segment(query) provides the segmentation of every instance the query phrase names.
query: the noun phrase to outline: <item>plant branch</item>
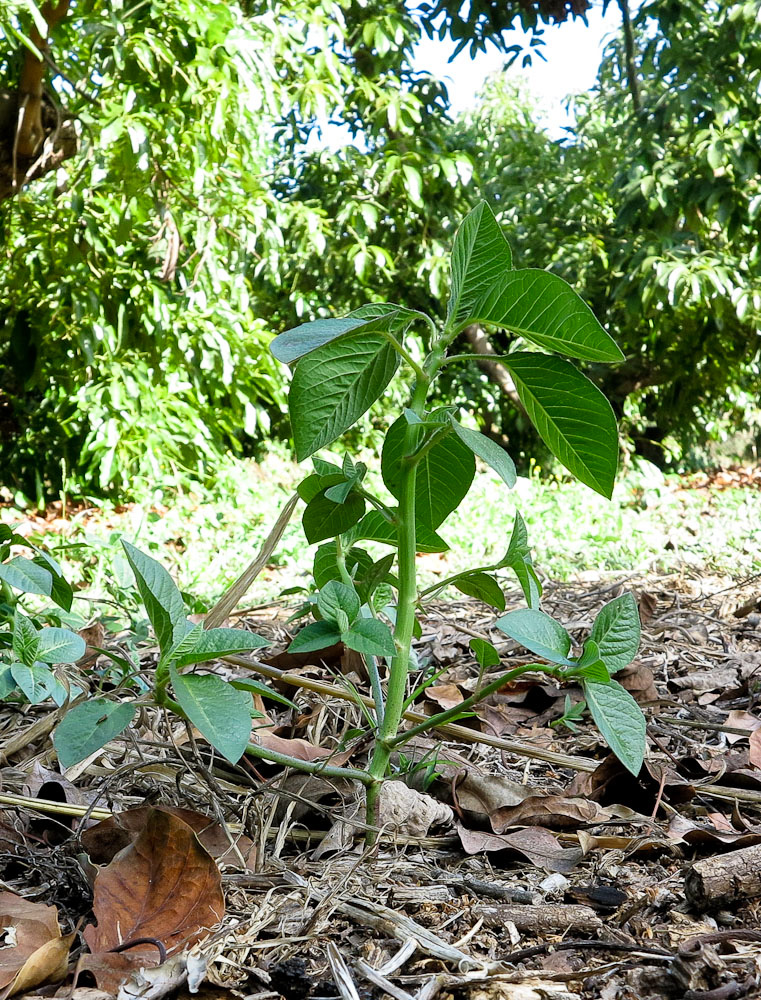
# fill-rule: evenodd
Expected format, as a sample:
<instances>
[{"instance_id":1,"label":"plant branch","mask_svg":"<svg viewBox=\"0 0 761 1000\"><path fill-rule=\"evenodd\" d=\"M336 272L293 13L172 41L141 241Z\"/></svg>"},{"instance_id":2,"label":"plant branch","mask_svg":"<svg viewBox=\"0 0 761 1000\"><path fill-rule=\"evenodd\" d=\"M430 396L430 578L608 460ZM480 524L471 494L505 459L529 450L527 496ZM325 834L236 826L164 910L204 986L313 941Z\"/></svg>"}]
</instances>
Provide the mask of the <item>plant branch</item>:
<instances>
[{"instance_id":1,"label":"plant branch","mask_svg":"<svg viewBox=\"0 0 761 1000\"><path fill-rule=\"evenodd\" d=\"M356 780L366 785L372 785L375 780L368 772L357 769L329 765L328 763L319 761L305 761L292 756L267 749L256 744L247 744L245 754L270 762L293 768L303 773L313 774L328 778Z\"/></svg>"},{"instance_id":2,"label":"plant branch","mask_svg":"<svg viewBox=\"0 0 761 1000\"><path fill-rule=\"evenodd\" d=\"M433 728L437 728L444 725L487 697L515 678L529 672L540 672L555 676L561 673L558 667L545 664L533 664L525 664L503 674L455 706L445 711L432 716L421 722L411 729L399 734L388 744L393 748L403 745L411 739Z\"/></svg>"},{"instance_id":3,"label":"plant branch","mask_svg":"<svg viewBox=\"0 0 761 1000\"><path fill-rule=\"evenodd\" d=\"M629 7L628 0L617 0L622 16L622 26L624 37L625 60L628 84L632 100L632 104L636 115L641 115L642 105L635 59L634 37Z\"/></svg>"}]
</instances>

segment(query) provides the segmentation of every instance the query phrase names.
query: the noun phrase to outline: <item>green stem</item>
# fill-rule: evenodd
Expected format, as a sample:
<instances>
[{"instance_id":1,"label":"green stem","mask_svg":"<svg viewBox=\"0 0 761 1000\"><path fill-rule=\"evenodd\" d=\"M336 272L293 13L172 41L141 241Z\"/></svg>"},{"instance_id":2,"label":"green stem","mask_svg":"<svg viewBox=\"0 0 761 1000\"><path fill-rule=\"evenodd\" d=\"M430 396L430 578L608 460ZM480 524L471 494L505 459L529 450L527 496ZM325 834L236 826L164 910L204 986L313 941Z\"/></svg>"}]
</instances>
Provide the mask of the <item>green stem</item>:
<instances>
[{"instance_id":1,"label":"green stem","mask_svg":"<svg viewBox=\"0 0 761 1000\"><path fill-rule=\"evenodd\" d=\"M412 357L399 341L391 334L383 331L379 331L387 341L407 363L414 372L417 378L421 379L425 378L425 373L421 367Z\"/></svg>"},{"instance_id":2,"label":"green stem","mask_svg":"<svg viewBox=\"0 0 761 1000\"><path fill-rule=\"evenodd\" d=\"M403 745L411 739L420 734L445 724L501 688L507 683L517 677L530 672L540 672L556 676L562 673L559 667L543 664L525 664L503 674L459 704L441 713L435 715L404 732L397 735L388 742L390 750Z\"/></svg>"},{"instance_id":3,"label":"green stem","mask_svg":"<svg viewBox=\"0 0 761 1000\"><path fill-rule=\"evenodd\" d=\"M365 499L375 507L384 517L388 522L394 524L396 521L396 514L394 510L386 505L376 497L360 487L355 485L354 492Z\"/></svg>"},{"instance_id":4,"label":"green stem","mask_svg":"<svg viewBox=\"0 0 761 1000\"><path fill-rule=\"evenodd\" d=\"M381 784L387 773L393 740L398 733L404 706L417 599L415 494L416 476L416 464L411 456L415 443L415 430L413 425L408 425L405 436L405 456L402 460L399 487L399 503L397 527L398 555L398 604L394 637L397 651L391 662L383 722L380 727L369 769L373 782L367 788L367 826L376 827L377 799ZM418 380L410 407L419 417L422 413L430 379L427 375ZM368 836L371 841L374 835L371 831Z\"/></svg>"},{"instance_id":5,"label":"green stem","mask_svg":"<svg viewBox=\"0 0 761 1000\"><path fill-rule=\"evenodd\" d=\"M479 573L488 573L503 568L503 562L477 567L454 574L420 591L419 597L422 599L428 594L438 592L451 584L464 577Z\"/></svg>"},{"instance_id":6,"label":"green stem","mask_svg":"<svg viewBox=\"0 0 761 1000\"><path fill-rule=\"evenodd\" d=\"M325 762L317 761L309 762L264 748L255 744L248 744L245 753L250 756L297 770L303 773L316 774L328 778L337 779L341 778L358 781L366 785L373 786L374 780L368 772L357 769L332 766Z\"/></svg>"},{"instance_id":7,"label":"green stem","mask_svg":"<svg viewBox=\"0 0 761 1000\"><path fill-rule=\"evenodd\" d=\"M439 430L435 431L431 436L411 457L412 462L416 467L428 453L442 440L451 432L451 425L446 425Z\"/></svg>"}]
</instances>

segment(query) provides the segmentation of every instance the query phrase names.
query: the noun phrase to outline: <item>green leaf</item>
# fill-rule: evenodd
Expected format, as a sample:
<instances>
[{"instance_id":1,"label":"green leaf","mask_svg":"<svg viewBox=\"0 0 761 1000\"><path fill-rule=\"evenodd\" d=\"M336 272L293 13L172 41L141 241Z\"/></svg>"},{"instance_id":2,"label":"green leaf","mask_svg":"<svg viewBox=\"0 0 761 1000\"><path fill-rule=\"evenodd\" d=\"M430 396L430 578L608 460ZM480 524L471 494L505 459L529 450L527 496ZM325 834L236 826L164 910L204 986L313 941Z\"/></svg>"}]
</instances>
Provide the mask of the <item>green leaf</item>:
<instances>
[{"instance_id":1,"label":"green leaf","mask_svg":"<svg viewBox=\"0 0 761 1000\"><path fill-rule=\"evenodd\" d=\"M65 663L74 663L85 655L86 645L84 641L80 636L66 628L50 627L41 630L38 634L39 646L36 658L47 664Z\"/></svg>"},{"instance_id":2,"label":"green leaf","mask_svg":"<svg viewBox=\"0 0 761 1000\"><path fill-rule=\"evenodd\" d=\"M596 386L568 362L561 359L540 354L519 352L509 355L503 362L513 376L519 396L530 418L548 447L567 469L584 483L607 498L611 498L618 462L618 440L616 420L609 402Z\"/></svg>"},{"instance_id":3,"label":"green leaf","mask_svg":"<svg viewBox=\"0 0 761 1000\"><path fill-rule=\"evenodd\" d=\"M472 452L455 435L449 435L433 446L417 464L415 488L415 511L417 521L433 529L437 528L459 505L471 486L475 473L475 460ZM397 419L388 430L382 452L381 469L384 483L395 498L399 499L402 468L401 463L405 453L405 442L408 429L415 445L419 445L424 439L426 432L424 425L409 425L403 416Z\"/></svg>"},{"instance_id":4,"label":"green leaf","mask_svg":"<svg viewBox=\"0 0 761 1000\"><path fill-rule=\"evenodd\" d=\"M366 514L350 533L352 541L363 539L376 541L396 546L398 542L396 528L387 521L379 511L373 510ZM444 552L450 547L434 530L424 524L417 523L416 528L416 551L421 552Z\"/></svg>"},{"instance_id":5,"label":"green leaf","mask_svg":"<svg viewBox=\"0 0 761 1000\"><path fill-rule=\"evenodd\" d=\"M342 469L333 463L320 458L315 455L312 459L313 466L316 473L320 476L333 475L338 473L339 477L342 473Z\"/></svg>"},{"instance_id":6,"label":"green leaf","mask_svg":"<svg viewBox=\"0 0 761 1000\"><path fill-rule=\"evenodd\" d=\"M181 653L177 656L175 662L178 667L182 667L211 660L233 654L241 654L260 648L269 644L267 640L256 634L243 629L227 628L214 628L207 630L202 630L200 636L196 640L192 649Z\"/></svg>"},{"instance_id":7,"label":"green leaf","mask_svg":"<svg viewBox=\"0 0 761 1000\"><path fill-rule=\"evenodd\" d=\"M327 583L318 596L317 606L320 613L326 621L337 624L337 611L343 611L347 617L350 624L354 623L360 614L360 600L354 589L341 582L333 580Z\"/></svg>"},{"instance_id":8,"label":"green leaf","mask_svg":"<svg viewBox=\"0 0 761 1000\"><path fill-rule=\"evenodd\" d=\"M475 656L480 668L484 670L500 664L500 656L498 650L488 641L478 638L471 638L469 645Z\"/></svg>"},{"instance_id":9,"label":"green leaf","mask_svg":"<svg viewBox=\"0 0 761 1000\"><path fill-rule=\"evenodd\" d=\"M242 756L250 739L251 731L251 697L249 693L235 689L231 685L215 675L180 674L172 664L170 668L170 676L176 700L189 720L216 749L231 763L236 763Z\"/></svg>"},{"instance_id":10,"label":"green leaf","mask_svg":"<svg viewBox=\"0 0 761 1000\"><path fill-rule=\"evenodd\" d=\"M134 574L138 590L155 633L162 654L167 652L183 633L186 621L184 603L180 592L165 569L155 560L139 550L122 538L122 545ZM174 636L177 625L181 627L178 636Z\"/></svg>"},{"instance_id":11,"label":"green leaf","mask_svg":"<svg viewBox=\"0 0 761 1000\"><path fill-rule=\"evenodd\" d=\"M388 576L395 560L395 555L390 553L373 563L368 567L364 569L360 568L360 572L358 576L361 591L364 595L366 601L372 595L381 584L387 583Z\"/></svg>"},{"instance_id":12,"label":"green leaf","mask_svg":"<svg viewBox=\"0 0 761 1000\"><path fill-rule=\"evenodd\" d=\"M366 505L364 499L355 493L349 495L344 503L336 503L327 498L323 492L308 503L302 516L302 525L307 540L310 544L342 534L359 522L364 513Z\"/></svg>"},{"instance_id":13,"label":"green leaf","mask_svg":"<svg viewBox=\"0 0 761 1000\"><path fill-rule=\"evenodd\" d=\"M318 546L313 560L313 578L318 589L322 589L329 580L341 580L341 574L337 564L336 546L334 542L328 542ZM369 571L373 564L373 559L365 550L358 547L351 547L345 555L346 568L352 578L359 578Z\"/></svg>"},{"instance_id":14,"label":"green leaf","mask_svg":"<svg viewBox=\"0 0 761 1000\"><path fill-rule=\"evenodd\" d=\"M237 689L247 691L253 694L258 694L263 697L270 699L298 711L298 706L292 701L285 696L275 691L266 685L258 681L247 678L236 678L229 682L231 686Z\"/></svg>"},{"instance_id":15,"label":"green leaf","mask_svg":"<svg viewBox=\"0 0 761 1000\"><path fill-rule=\"evenodd\" d=\"M61 567L55 559L42 549L33 546L37 555L35 559L36 564L44 563L47 570L51 576L51 585L50 596L55 603L66 611L70 611L73 600L73 590L71 586L63 577Z\"/></svg>"},{"instance_id":16,"label":"green leaf","mask_svg":"<svg viewBox=\"0 0 761 1000\"><path fill-rule=\"evenodd\" d=\"M568 658L572 642L568 633L560 624L544 612L534 609L518 609L508 613L495 622L496 627L534 653L554 663L573 665Z\"/></svg>"},{"instance_id":17,"label":"green leaf","mask_svg":"<svg viewBox=\"0 0 761 1000\"><path fill-rule=\"evenodd\" d=\"M354 650L366 655L392 657L397 653L392 633L387 624L376 619L368 618L356 620L350 630L343 632L341 638L345 645Z\"/></svg>"},{"instance_id":18,"label":"green leaf","mask_svg":"<svg viewBox=\"0 0 761 1000\"><path fill-rule=\"evenodd\" d=\"M54 733L53 741L61 766L67 768L81 761L121 734L131 723L137 710L134 705L109 701L105 699L94 699L82 702L69 709Z\"/></svg>"},{"instance_id":19,"label":"green leaf","mask_svg":"<svg viewBox=\"0 0 761 1000\"><path fill-rule=\"evenodd\" d=\"M7 663L0 663L0 700L3 700L16 689L16 683L11 672L11 665Z\"/></svg>"},{"instance_id":20,"label":"green leaf","mask_svg":"<svg viewBox=\"0 0 761 1000\"><path fill-rule=\"evenodd\" d=\"M48 667L44 667L39 664L28 665L18 662L11 665L11 674L16 684L31 704L39 704L50 696L49 684L54 680L52 673Z\"/></svg>"},{"instance_id":21,"label":"green leaf","mask_svg":"<svg viewBox=\"0 0 761 1000\"><path fill-rule=\"evenodd\" d=\"M322 650L341 641L341 636L334 623L326 621L318 621L303 628L289 645L287 652L292 653L302 653Z\"/></svg>"},{"instance_id":22,"label":"green leaf","mask_svg":"<svg viewBox=\"0 0 761 1000\"><path fill-rule=\"evenodd\" d=\"M578 676L584 680L601 684L607 684L611 680L609 672L602 660L598 660L582 667L574 672L574 676Z\"/></svg>"},{"instance_id":23,"label":"green leaf","mask_svg":"<svg viewBox=\"0 0 761 1000\"><path fill-rule=\"evenodd\" d=\"M534 568L528 540L528 535L525 523L520 514L516 512L511 536L506 554L501 562L501 566L509 566L517 576L529 608L538 608L542 592L542 587Z\"/></svg>"},{"instance_id":24,"label":"green leaf","mask_svg":"<svg viewBox=\"0 0 761 1000\"><path fill-rule=\"evenodd\" d=\"M631 593L626 593L614 599L604 606L597 616L590 632L590 637L598 644L600 657L604 662L611 673L615 673L630 664L639 650L641 634L640 620L636 601Z\"/></svg>"},{"instance_id":25,"label":"green leaf","mask_svg":"<svg viewBox=\"0 0 761 1000\"><path fill-rule=\"evenodd\" d=\"M583 360L601 362L619 362L624 359L624 355L580 296L559 276L540 269L523 269L507 273L495 283L473 307L466 322L459 321L458 327L472 323L490 324L509 330L546 349Z\"/></svg>"},{"instance_id":26,"label":"green leaf","mask_svg":"<svg viewBox=\"0 0 761 1000\"><path fill-rule=\"evenodd\" d=\"M307 504L311 501L328 487L343 481L343 477L340 471L334 474L311 474L299 483L296 490L300 498Z\"/></svg>"},{"instance_id":27,"label":"green leaf","mask_svg":"<svg viewBox=\"0 0 761 1000\"><path fill-rule=\"evenodd\" d=\"M18 556L5 563L0 563L0 579L15 589L25 593L36 594L50 597L53 583L51 574L48 569L38 565L25 557Z\"/></svg>"},{"instance_id":28,"label":"green leaf","mask_svg":"<svg viewBox=\"0 0 761 1000\"><path fill-rule=\"evenodd\" d=\"M451 288L447 316L447 327L461 327L469 324L474 307L512 268L512 256L510 246L489 205L483 200L471 211L458 228L453 245L451 260Z\"/></svg>"},{"instance_id":29,"label":"green leaf","mask_svg":"<svg viewBox=\"0 0 761 1000\"><path fill-rule=\"evenodd\" d=\"M341 339L318 348L298 362L290 388L289 405L297 458L301 461L340 436L380 397L396 371L399 359L395 350L379 334L365 333Z\"/></svg>"},{"instance_id":30,"label":"green leaf","mask_svg":"<svg viewBox=\"0 0 761 1000\"><path fill-rule=\"evenodd\" d=\"M612 751L625 767L634 775L638 775L643 762L646 749L646 723L643 713L629 692L614 680L602 684L584 680L582 684L585 697L591 714L601 734Z\"/></svg>"},{"instance_id":31,"label":"green leaf","mask_svg":"<svg viewBox=\"0 0 761 1000\"><path fill-rule=\"evenodd\" d=\"M473 597L502 611L505 609L505 597L498 583L495 578L483 572L469 574L461 577L454 581L454 586L464 594Z\"/></svg>"},{"instance_id":32,"label":"green leaf","mask_svg":"<svg viewBox=\"0 0 761 1000\"><path fill-rule=\"evenodd\" d=\"M474 454L480 458L496 472L510 489L516 484L516 470L513 461L505 450L495 442L479 432L461 425L450 416L450 421L456 435Z\"/></svg>"},{"instance_id":33,"label":"green leaf","mask_svg":"<svg viewBox=\"0 0 761 1000\"><path fill-rule=\"evenodd\" d=\"M291 364L319 348L349 334L357 335L377 331L393 332L402 329L417 315L404 307L383 303L362 307L344 318L319 319L288 330L274 338L270 345L270 352L282 363Z\"/></svg>"},{"instance_id":34,"label":"green leaf","mask_svg":"<svg viewBox=\"0 0 761 1000\"><path fill-rule=\"evenodd\" d=\"M40 646L39 633L32 621L16 609L14 616L14 622L12 638L12 646L15 656L29 667L37 660Z\"/></svg>"},{"instance_id":35,"label":"green leaf","mask_svg":"<svg viewBox=\"0 0 761 1000\"><path fill-rule=\"evenodd\" d=\"M355 480L346 480L330 488L325 491L325 497L334 503L343 504L354 488Z\"/></svg>"}]
</instances>

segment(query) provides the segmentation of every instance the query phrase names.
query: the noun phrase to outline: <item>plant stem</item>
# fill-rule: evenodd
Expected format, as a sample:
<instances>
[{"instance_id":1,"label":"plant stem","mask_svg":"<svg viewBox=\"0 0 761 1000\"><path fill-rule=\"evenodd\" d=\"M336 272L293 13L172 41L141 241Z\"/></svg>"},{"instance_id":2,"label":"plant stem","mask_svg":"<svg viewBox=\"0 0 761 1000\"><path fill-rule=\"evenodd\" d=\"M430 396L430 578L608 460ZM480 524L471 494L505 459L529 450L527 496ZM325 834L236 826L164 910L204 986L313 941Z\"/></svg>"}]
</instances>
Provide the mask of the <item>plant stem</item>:
<instances>
[{"instance_id":1,"label":"plant stem","mask_svg":"<svg viewBox=\"0 0 761 1000\"><path fill-rule=\"evenodd\" d=\"M423 598L431 593L435 593L455 582L463 577L472 575L478 573L488 573L503 568L504 564L501 560L500 562L471 569L459 572L448 577L420 591L419 597Z\"/></svg>"},{"instance_id":2,"label":"plant stem","mask_svg":"<svg viewBox=\"0 0 761 1000\"><path fill-rule=\"evenodd\" d=\"M358 781L366 785L372 785L374 780L368 772L357 769L332 766L326 762L316 761L309 762L253 744L248 744L245 753L251 756L287 767L291 767L303 773L316 774L328 778L341 778Z\"/></svg>"},{"instance_id":3,"label":"plant stem","mask_svg":"<svg viewBox=\"0 0 761 1000\"><path fill-rule=\"evenodd\" d=\"M500 676L472 695L465 699L459 704L443 712L434 715L408 730L397 735L389 741L389 749L394 749L420 734L445 724L502 687L507 683L517 677L529 672L540 672L556 676L563 672L558 667L545 664L524 664Z\"/></svg>"},{"instance_id":4,"label":"plant stem","mask_svg":"<svg viewBox=\"0 0 761 1000\"><path fill-rule=\"evenodd\" d=\"M416 462L411 456L415 443L415 427L408 424L405 436L405 454L401 462L397 531L398 551L398 605L394 634L396 653L391 662L383 722L380 727L369 769L373 782L367 788L367 822L370 827L377 826L377 801L382 781L386 775L392 748L392 741L397 735L404 707L411 644L414 627L417 597L415 492L416 478ZM416 384L411 404L412 411L421 416L430 381L429 375L423 375ZM368 841L374 840L374 831L368 831Z\"/></svg>"}]
</instances>

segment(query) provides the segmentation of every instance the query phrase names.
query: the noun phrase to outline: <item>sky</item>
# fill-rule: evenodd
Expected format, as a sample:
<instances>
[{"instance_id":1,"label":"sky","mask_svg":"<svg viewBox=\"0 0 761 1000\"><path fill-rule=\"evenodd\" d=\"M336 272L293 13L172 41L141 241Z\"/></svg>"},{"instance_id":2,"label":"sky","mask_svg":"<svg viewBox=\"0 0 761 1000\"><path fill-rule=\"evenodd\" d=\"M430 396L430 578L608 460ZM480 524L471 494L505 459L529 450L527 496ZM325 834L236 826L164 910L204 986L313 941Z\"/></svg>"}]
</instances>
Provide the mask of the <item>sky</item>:
<instances>
[{"instance_id":1,"label":"sky","mask_svg":"<svg viewBox=\"0 0 761 1000\"><path fill-rule=\"evenodd\" d=\"M546 27L544 33L546 63L535 56L530 67L522 69L519 58L506 72L515 79L522 78L542 109L542 117L550 133L557 138L562 134L562 126L572 123L562 104L568 96L589 90L594 84L605 40L620 27L620 12L617 5L610 3L604 18L599 2L588 13L588 27L579 20ZM447 62L455 46L449 41L429 40L425 36L415 50L414 67L432 73L448 85L453 115L474 106L479 91L488 75L502 70L506 57L491 46L472 61L466 48L452 63ZM507 35L508 44L520 43L527 47L530 35L514 30Z\"/></svg>"}]
</instances>

